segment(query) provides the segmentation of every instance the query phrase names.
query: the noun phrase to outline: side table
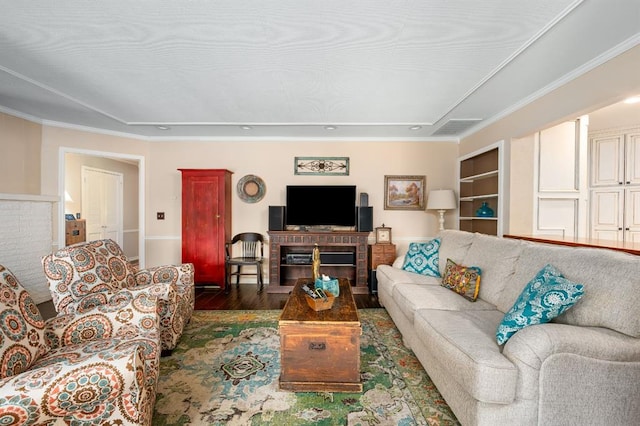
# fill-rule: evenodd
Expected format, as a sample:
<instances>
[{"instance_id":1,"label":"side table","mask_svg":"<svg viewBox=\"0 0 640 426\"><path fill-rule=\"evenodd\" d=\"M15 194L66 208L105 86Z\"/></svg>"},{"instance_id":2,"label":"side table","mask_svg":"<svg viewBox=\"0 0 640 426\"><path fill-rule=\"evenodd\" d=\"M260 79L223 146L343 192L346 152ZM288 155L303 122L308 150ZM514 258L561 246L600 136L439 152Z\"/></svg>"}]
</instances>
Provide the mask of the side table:
<instances>
[{"instance_id":1,"label":"side table","mask_svg":"<svg viewBox=\"0 0 640 426\"><path fill-rule=\"evenodd\" d=\"M396 244L374 244L368 246L368 259L369 279L368 281L370 293L377 293L377 285L376 270L378 266L383 264L387 265L391 265L394 261L396 257Z\"/></svg>"}]
</instances>

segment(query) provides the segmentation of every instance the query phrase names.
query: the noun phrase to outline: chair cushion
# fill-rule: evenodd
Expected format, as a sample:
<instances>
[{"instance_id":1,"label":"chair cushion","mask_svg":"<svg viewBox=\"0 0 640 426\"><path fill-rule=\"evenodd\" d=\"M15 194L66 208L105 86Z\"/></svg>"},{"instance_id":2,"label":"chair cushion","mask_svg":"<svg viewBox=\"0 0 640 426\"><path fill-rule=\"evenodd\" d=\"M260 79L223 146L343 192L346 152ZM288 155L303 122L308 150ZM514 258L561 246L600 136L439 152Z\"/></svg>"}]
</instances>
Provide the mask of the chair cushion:
<instances>
[{"instance_id":1,"label":"chair cushion","mask_svg":"<svg viewBox=\"0 0 640 426\"><path fill-rule=\"evenodd\" d=\"M28 293L21 285L15 276L6 268L0 265L0 379L12 376L28 370L48 348L45 343L44 334L45 324L38 308Z\"/></svg>"},{"instance_id":2,"label":"chair cushion","mask_svg":"<svg viewBox=\"0 0 640 426\"><path fill-rule=\"evenodd\" d=\"M135 273L134 269L128 261L122 250L116 242L108 239L68 246L44 257L42 261L45 274L47 278L54 305L59 313L72 313L75 309L74 304L87 295L92 293L116 291L134 286L136 282L134 277Z\"/></svg>"}]
</instances>

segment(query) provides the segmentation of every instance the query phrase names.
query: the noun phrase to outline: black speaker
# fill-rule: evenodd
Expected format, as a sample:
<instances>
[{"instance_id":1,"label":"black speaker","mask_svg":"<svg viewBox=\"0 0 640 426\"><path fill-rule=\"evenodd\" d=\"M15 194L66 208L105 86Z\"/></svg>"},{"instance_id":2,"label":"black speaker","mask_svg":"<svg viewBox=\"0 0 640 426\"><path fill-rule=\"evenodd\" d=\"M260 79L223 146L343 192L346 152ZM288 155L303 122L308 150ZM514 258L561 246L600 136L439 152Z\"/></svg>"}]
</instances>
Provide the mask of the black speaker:
<instances>
[{"instance_id":1,"label":"black speaker","mask_svg":"<svg viewBox=\"0 0 640 426\"><path fill-rule=\"evenodd\" d=\"M366 193L360 193L360 199L359 206L362 207L368 207L368 194Z\"/></svg>"},{"instance_id":2,"label":"black speaker","mask_svg":"<svg viewBox=\"0 0 640 426\"><path fill-rule=\"evenodd\" d=\"M358 217L357 226L357 230L360 232L369 232L373 231L373 207L357 207L357 219Z\"/></svg>"},{"instance_id":3,"label":"black speaker","mask_svg":"<svg viewBox=\"0 0 640 426\"><path fill-rule=\"evenodd\" d=\"M281 231L285 230L285 206L269 206L269 214L268 231Z\"/></svg>"}]
</instances>

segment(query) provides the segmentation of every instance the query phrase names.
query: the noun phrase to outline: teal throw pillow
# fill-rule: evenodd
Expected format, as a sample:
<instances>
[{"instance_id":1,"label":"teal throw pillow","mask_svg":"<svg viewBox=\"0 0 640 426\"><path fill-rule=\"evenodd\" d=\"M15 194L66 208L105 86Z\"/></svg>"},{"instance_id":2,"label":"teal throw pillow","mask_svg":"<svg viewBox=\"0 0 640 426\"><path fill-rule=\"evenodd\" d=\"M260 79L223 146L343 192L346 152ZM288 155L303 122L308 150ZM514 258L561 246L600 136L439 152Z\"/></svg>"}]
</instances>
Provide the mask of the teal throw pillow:
<instances>
[{"instance_id":1,"label":"teal throw pillow","mask_svg":"<svg viewBox=\"0 0 640 426\"><path fill-rule=\"evenodd\" d=\"M410 243L402 268L404 270L428 276L436 277L440 277L439 268L439 250L441 242L439 238L437 238L425 243Z\"/></svg>"},{"instance_id":2,"label":"teal throw pillow","mask_svg":"<svg viewBox=\"0 0 640 426\"><path fill-rule=\"evenodd\" d=\"M572 282L567 279L552 265L546 265L525 287L512 307L504 316L496 331L497 344L503 345L514 334L527 326L545 323L560 315L576 303L584 295L583 285Z\"/></svg>"}]
</instances>

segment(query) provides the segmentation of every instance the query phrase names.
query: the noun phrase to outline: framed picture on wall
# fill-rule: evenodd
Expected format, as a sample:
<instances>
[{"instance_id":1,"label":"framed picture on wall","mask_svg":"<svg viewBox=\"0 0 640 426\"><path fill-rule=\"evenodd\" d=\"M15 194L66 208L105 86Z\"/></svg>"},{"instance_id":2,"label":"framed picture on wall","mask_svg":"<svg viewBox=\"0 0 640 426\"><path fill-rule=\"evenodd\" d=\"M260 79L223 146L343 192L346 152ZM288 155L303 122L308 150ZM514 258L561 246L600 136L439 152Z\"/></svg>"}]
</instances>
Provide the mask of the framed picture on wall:
<instances>
[{"instance_id":1,"label":"framed picture on wall","mask_svg":"<svg viewBox=\"0 0 640 426\"><path fill-rule=\"evenodd\" d=\"M334 176L338 175L347 176L349 175L349 157L294 157L294 175L330 175Z\"/></svg>"},{"instance_id":2,"label":"framed picture on wall","mask_svg":"<svg viewBox=\"0 0 640 426\"><path fill-rule=\"evenodd\" d=\"M425 196L426 176L404 175L385 175L384 192L384 210L425 210Z\"/></svg>"}]
</instances>

